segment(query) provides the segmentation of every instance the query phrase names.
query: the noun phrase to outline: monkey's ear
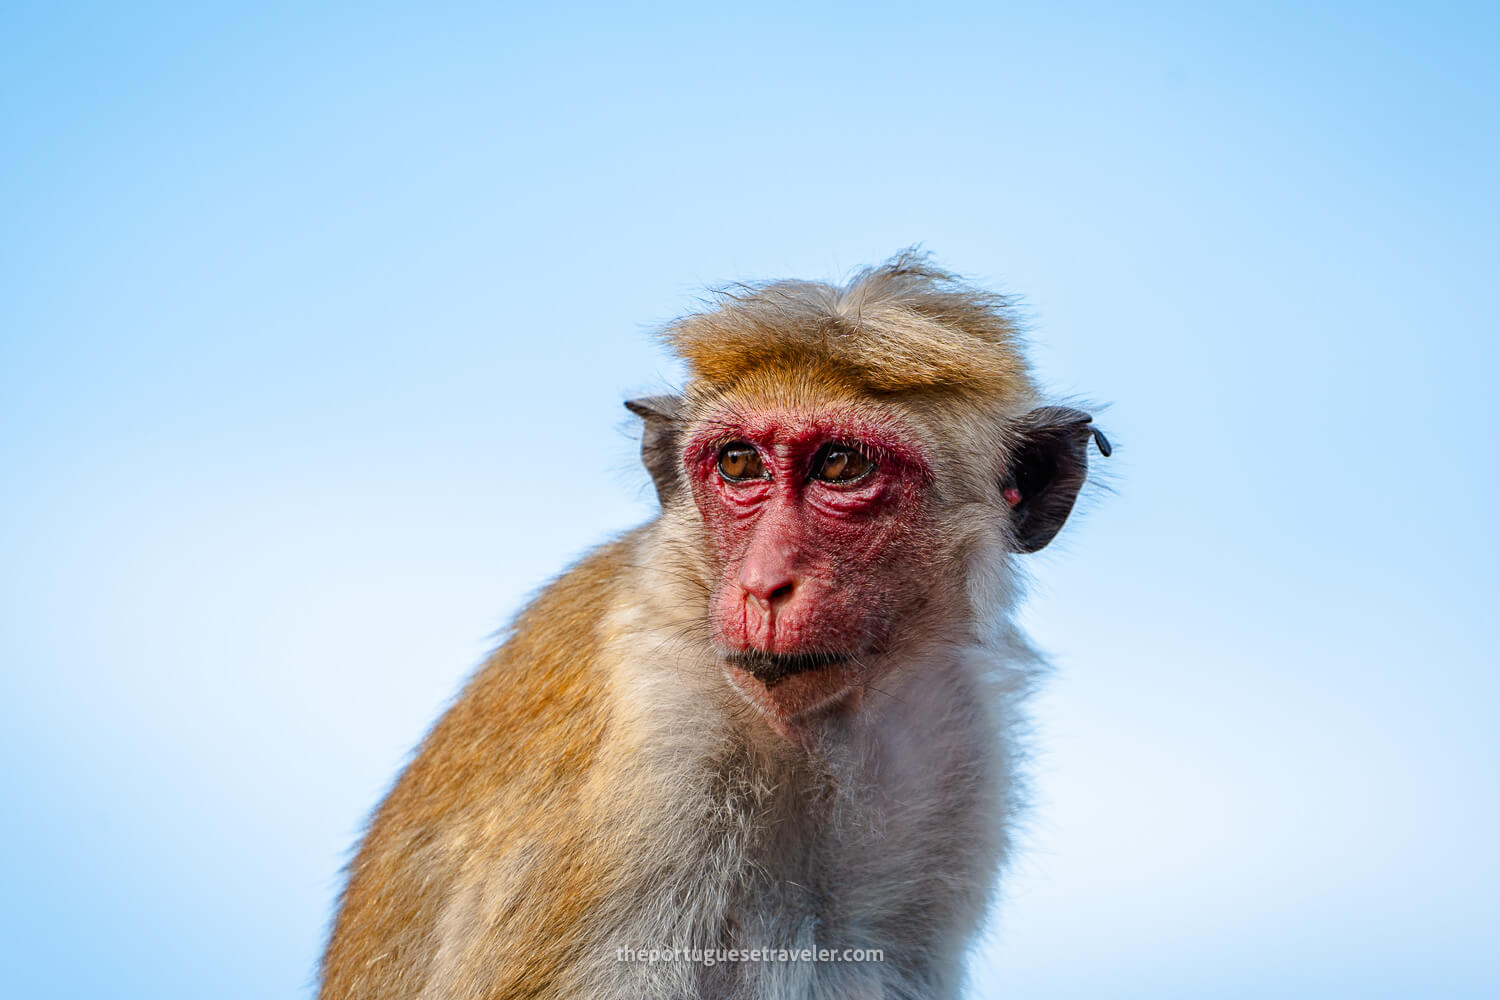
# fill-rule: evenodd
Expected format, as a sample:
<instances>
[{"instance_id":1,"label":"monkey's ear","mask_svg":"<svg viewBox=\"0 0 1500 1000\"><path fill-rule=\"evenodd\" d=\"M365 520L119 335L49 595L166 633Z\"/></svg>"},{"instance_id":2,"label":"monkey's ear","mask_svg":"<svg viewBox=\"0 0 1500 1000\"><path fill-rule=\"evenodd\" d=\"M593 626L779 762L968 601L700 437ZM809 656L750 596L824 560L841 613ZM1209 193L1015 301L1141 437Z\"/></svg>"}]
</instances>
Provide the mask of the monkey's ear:
<instances>
[{"instance_id":1,"label":"monkey's ear","mask_svg":"<svg viewBox=\"0 0 1500 1000\"><path fill-rule=\"evenodd\" d=\"M1002 487L1005 500L1013 512L1013 551L1030 553L1045 547L1059 531L1070 514L1087 474L1087 453L1089 441L1094 439L1102 455L1109 456L1113 450L1102 432L1091 425L1092 416L1079 410L1062 407L1042 407L1025 414L1020 421L1020 439L1013 452Z\"/></svg>"},{"instance_id":2,"label":"monkey's ear","mask_svg":"<svg viewBox=\"0 0 1500 1000\"><path fill-rule=\"evenodd\" d=\"M653 396L624 402L625 407L643 419L644 424L641 448L642 461L654 481L659 501L664 508L679 488L679 457L677 445L681 399L675 396Z\"/></svg>"}]
</instances>

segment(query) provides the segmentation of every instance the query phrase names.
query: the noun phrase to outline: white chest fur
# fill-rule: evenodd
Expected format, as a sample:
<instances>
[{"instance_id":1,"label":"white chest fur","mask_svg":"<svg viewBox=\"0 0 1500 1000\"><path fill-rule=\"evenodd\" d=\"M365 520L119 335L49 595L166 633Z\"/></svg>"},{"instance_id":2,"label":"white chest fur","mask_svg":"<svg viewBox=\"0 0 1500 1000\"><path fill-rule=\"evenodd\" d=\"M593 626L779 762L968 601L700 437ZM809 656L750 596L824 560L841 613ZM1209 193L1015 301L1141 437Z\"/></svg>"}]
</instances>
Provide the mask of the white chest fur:
<instances>
[{"instance_id":1,"label":"white chest fur","mask_svg":"<svg viewBox=\"0 0 1500 1000\"><path fill-rule=\"evenodd\" d=\"M608 959L594 964L589 980L604 996L746 997L948 997L960 987L963 951L983 915L1006 844L1005 822L1011 795L1009 729L1025 673L1003 663L1004 650L993 643L939 649L884 678L862 706L821 728L811 753L766 731L764 740L746 740L745 712L752 712L706 670L702 652L640 643L648 635L625 628L615 634L633 637L626 728L640 735L633 766L655 797L623 804L644 856L631 897L614 910Z\"/></svg>"}]
</instances>

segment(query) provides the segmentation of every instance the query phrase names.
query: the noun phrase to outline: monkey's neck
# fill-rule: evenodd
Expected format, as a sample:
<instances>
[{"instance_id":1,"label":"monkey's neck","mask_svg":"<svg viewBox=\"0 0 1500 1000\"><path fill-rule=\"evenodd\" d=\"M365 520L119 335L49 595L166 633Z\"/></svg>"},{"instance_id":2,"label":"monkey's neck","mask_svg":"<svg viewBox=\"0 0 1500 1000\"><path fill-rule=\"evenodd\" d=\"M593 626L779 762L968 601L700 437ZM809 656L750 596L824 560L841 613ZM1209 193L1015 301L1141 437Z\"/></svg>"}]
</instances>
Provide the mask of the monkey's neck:
<instances>
[{"instance_id":1,"label":"monkey's neck","mask_svg":"<svg viewBox=\"0 0 1500 1000\"><path fill-rule=\"evenodd\" d=\"M959 976L959 948L980 919L1005 843L1005 808L1010 799L1009 751L1003 733L1007 711L984 676L992 653L976 644L890 677L855 711L832 715L816 729L811 752L778 736L729 692L679 682L703 655L653 674L677 681L657 684L650 722L638 716L621 729L639 735L633 755L653 801L624 803L649 858L632 881L628 921L616 929L617 947L640 948L647 941L694 949L878 949L886 960L861 966L804 964L808 987L869 981L884 993L896 976L913 995L944 996ZM796 967L746 963L698 970L704 995L770 995L760 977L790 975Z\"/></svg>"}]
</instances>

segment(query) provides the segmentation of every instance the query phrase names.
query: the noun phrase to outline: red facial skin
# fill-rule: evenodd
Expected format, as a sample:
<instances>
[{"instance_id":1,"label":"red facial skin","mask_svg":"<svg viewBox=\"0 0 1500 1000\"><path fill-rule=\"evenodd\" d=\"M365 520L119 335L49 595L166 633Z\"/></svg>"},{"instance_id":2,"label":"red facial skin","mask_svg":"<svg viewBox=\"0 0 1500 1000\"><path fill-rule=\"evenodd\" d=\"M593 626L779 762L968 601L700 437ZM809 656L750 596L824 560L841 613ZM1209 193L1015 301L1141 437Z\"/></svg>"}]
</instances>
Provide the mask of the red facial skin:
<instances>
[{"instance_id":1,"label":"red facial skin","mask_svg":"<svg viewBox=\"0 0 1500 1000\"><path fill-rule=\"evenodd\" d=\"M726 658L725 672L732 685L764 714L774 730L794 740L807 717L858 700L868 679L869 663L890 636L890 621L912 602L913 572L931 552L924 499L931 472L912 436L892 424L838 411L774 410L735 414L709 424L689 441L684 454L696 501L719 562L721 576L709 608L714 640L722 653L834 654L848 659L766 684ZM852 483L832 483L811 479L820 450L827 444L851 445L876 463L870 474ZM719 450L731 441L754 445L770 478L728 482L718 471Z\"/></svg>"}]
</instances>

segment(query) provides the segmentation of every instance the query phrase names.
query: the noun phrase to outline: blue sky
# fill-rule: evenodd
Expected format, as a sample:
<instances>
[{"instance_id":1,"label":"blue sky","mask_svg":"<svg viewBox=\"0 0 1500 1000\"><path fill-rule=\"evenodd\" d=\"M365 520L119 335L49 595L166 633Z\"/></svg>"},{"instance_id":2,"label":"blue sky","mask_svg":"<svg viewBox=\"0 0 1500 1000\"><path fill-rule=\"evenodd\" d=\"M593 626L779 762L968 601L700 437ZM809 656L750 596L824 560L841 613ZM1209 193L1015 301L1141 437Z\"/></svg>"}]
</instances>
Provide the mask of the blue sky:
<instances>
[{"instance_id":1,"label":"blue sky","mask_svg":"<svg viewBox=\"0 0 1500 1000\"><path fill-rule=\"evenodd\" d=\"M15 996L256 997L306 995L346 851L398 765L524 597L586 548L651 515L651 497L620 400L677 379L649 332L723 281L783 276L837 278L917 242L954 270L1022 297L1040 374L1058 395L1093 401L1118 449L1081 516L1039 557L1025 620L1058 669L1034 708L1036 801L989 940L974 958L975 997L1478 997L1500 992L1493 942L1500 919L1496 607L1497 261L1500 84L1495 8L1478 5L898 5L618 6L42 4L19 3L0 18L0 669L0 750L8 757L0 954Z\"/></svg>"}]
</instances>

